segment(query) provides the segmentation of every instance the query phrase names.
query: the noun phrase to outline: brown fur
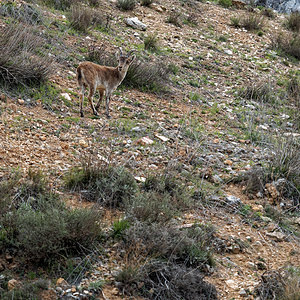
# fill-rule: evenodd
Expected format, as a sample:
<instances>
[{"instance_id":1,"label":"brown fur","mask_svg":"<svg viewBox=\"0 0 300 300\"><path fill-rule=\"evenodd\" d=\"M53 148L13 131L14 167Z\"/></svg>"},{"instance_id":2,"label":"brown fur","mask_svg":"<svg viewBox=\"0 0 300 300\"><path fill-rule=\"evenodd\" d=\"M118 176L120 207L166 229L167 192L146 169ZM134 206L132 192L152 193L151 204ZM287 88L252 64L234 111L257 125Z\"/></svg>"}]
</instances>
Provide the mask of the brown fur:
<instances>
[{"instance_id":1,"label":"brown fur","mask_svg":"<svg viewBox=\"0 0 300 300\"><path fill-rule=\"evenodd\" d=\"M125 77L128 69L130 65L135 58L135 56L123 56L121 48L119 56L118 54L119 66L115 67L102 66L91 62L84 62L80 63L77 69L77 80L81 89L80 110L80 114L82 118L84 116L83 111L83 105L85 88L89 88L89 92L88 99L94 114L94 115L98 116L98 111L105 92L106 100L106 113L107 117L110 117L109 112L109 106L110 98L112 93L121 83ZM93 97L97 89L99 90L100 98L95 108L93 102Z\"/></svg>"}]
</instances>

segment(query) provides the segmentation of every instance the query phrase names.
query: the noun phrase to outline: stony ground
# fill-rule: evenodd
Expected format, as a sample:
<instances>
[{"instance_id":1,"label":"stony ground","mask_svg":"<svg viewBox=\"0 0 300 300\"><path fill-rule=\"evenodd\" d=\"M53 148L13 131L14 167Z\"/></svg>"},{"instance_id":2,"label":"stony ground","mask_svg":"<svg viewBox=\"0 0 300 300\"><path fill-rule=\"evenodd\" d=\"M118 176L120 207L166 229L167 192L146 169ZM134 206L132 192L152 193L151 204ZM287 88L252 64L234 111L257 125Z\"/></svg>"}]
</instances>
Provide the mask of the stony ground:
<instances>
[{"instance_id":1,"label":"stony ground","mask_svg":"<svg viewBox=\"0 0 300 300\"><path fill-rule=\"evenodd\" d=\"M251 198L244 193L242 186L231 183L232 178L267 160L271 152L267 144L252 142L250 133L252 118L256 118L255 131L260 134L293 135L297 137L299 133L292 123L292 105L275 109L256 102L243 100L237 97L237 92L248 84L265 81L270 82L278 81L299 68L299 64L277 55L270 47L271 40L275 32L283 30L282 23L285 17L278 14L274 20L266 19L263 35L231 26L231 17L248 13L243 9L225 9L216 4L188 1L184 2L169 0L148 8L139 6L131 12L122 12L116 9L114 2L103 1L99 9L112 14L111 32L107 34L92 30L87 34L71 34L66 30L58 34L58 42L54 55L67 57L62 64L56 63L57 73L50 79L60 92L69 94L71 105L67 106L62 97L49 109L44 108L42 99L36 103L31 99L13 97L3 92L1 100L0 135L0 177L8 173L13 168L18 168L25 172L30 168L43 170L51 179L51 186L61 193L65 193L62 187L62 177L71 167L79 164L82 159L103 160L124 165L140 180L152 171L182 165L182 173L191 174L190 187L195 184L193 177L203 181L207 188L207 196L215 199L210 208L205 207L186 213L181 219L183 227L194 222L209 223L216 227L217 235L228 241L228 254L216 255L217 265L205 279L217 286L220 299L243 299L246 290L252 291L265 271L291 265L300 267L299 238L282 234L278 225L268 218L254 226L234 211L224 211L217 203L239 200L253 211L263 213L263 204L275 200L270 196L257 195ZM114 96L111 104L112 118L108 120L104 115L104 105L101 109L100 118L93 118L89 106L85 106L85 118L79 118L78 91L75 78L75 66L85 58L80 49L104 43L114 51L114 47L137 48L142 44L142 35L157 33L161 54L153 54L155 59L160 56L178 66L178 73L171 75L170 94L159 96L132 89L120 88ZM87 280L92 281L103 277L110 281L123 264L113 247L107 250L112 258L101 264ZM184 24L181 28L165 22L171 10L178 10L185 16L192 14L197 20L197 25ZM145 33L128 27L121 20L126 16L136 16L149 27ZM123 299L116 287L109 285L102 290L107 299ZM65 19L61 12L42 9L47 16L63 23ZM86 206L77 195L65 194L72 206ZM107 211L107 218L110 223L121 214ZM242 247L236 240L242 241L248 247ZM296 226L300 226L299 219L294 219Z\"/></svg>"}]
</instances>

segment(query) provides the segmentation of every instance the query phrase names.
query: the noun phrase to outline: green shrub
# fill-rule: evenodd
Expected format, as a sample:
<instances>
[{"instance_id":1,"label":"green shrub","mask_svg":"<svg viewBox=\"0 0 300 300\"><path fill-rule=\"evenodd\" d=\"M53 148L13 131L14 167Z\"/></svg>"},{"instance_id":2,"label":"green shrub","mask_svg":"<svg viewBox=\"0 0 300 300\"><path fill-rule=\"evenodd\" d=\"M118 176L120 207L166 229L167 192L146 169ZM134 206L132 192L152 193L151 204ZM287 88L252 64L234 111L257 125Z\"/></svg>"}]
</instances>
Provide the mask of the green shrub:
<instances>
[{"instance_id":1,"label":"green shrub","mask_svg":"<svg viewBox=\"0 0 300 300\"><path fill-rule=\"evenodd\" d=\"M300 31L300 12L296 11L297 12L292 12L291 14L287 16L285 23L285 24L288 29L299 33Z\"/></svg>"},{"instance_id":2,"label":"green shrub","mask_svg":"<svg viewBox=\"0 0 300 300\"><path fill-rule=\"evenodd\" d=\"M113 232L113 237L117 237L117 238L121 237L126 230L127 229L130 227L130 223L129 220L125 219L120 219L122 220L115 221L112 226Z\"/></svg>"},{"instance_id":3,"label":"green shrub","mask_svg":"<svg viewBox=\"0 0 300 300\"><path fill-rule=\"evenodd\" d=\"M131 10L133 10L135 8L136 4L136 0L117 0L117 7L121 9L126 11Z\"/></svg>"},{"instance_id":4,"label":"green shrub","mask_svg":"<svg viewBox=\"0 0 300 300\"><path fill-rule=\"evenodd\" d=\"M131 198L135 194L137 187L134 177L123 167L110 166L104 163L100 164L94 163L93 166L90 162L86 162L81 167L72 169L66 176L65 181L68 188L72 190L79 191L84 198L89 201L95 202L108 207L120 207L126 200Z\"/></svg>"},{"instance_id":5,"label":"green shrub","mask_svg":"<svg viewBox=\"0 0 300 300\"><path fill-rule=\"evenodd\" d=\"M147 50L154 52L158 50L158 38L156 34L151 34L147 36L144 39L144 49Z\"/></svg>"},{"instance_id":6,"label":"green shrub","mask_svg":"<svg viewBox=\"0 0 300 300\"><path fill-rule=\"evenodd\" d=\"M66 207L56 194L51 192L39 173L31 173L30 178L25 178L21 184L16 180L13 186L10 182L6 186L6 190L9 185L11 189L8 193L10 200L6 199L4 206L0 213L0 226L1 230L0 239L0 252L5 252L5 249L14 248L18 251L20 257L37 264L54 260L62 255L67 256L73 254L77 254L81 255L92 248L94 242L99 241L101 230L99 225L100 217L97 211L84 209L73 210ZM1 187L5 186L2 182Z\"/></svg>"},{"instance_id":7,"label":"green shrub","mask_svg":"<svg viewBox=\"0 0 300 300\"><path fill-rule=\"evenodd\" d=\"M39 37L31 33L29 28L20 25L18 26L11 24L5 26L0 29L0 50L1 54L0 59L0 82L5 85L9 86L19 84L36 85L46 81L53 70L51 61L46 57L42 56L38 51L41 47L44 41Z\"/></svg>"},{"instance_id":8,"label":"green shrub","mask_svg":"<svg viewBox=\"0 0 300 300\"><path fill-rule=\"evenodd\" d=\"M232 26L237 28L241 27L241 18L239 17L231 17L230 20L231 20L231 24Z\"/></svg>"},{"instance_id":9,"label":"green shrub","mask_svg":"<svg viewBox=\"0 0 300 300\"><path fill-rule=\"evenodd\" d=\"M226 8L228 8L232 6L232 0L219 0L218 3L220 5Z\"/></svg>"}]
</instances>

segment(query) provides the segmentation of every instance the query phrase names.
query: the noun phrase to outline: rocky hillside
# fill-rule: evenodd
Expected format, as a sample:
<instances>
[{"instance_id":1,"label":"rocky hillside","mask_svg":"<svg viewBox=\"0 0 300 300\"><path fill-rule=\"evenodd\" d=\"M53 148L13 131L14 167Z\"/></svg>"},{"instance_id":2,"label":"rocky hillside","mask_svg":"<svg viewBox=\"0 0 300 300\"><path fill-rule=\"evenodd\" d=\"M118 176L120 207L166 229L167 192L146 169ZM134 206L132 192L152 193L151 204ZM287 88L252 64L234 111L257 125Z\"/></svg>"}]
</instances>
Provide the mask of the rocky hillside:
<instances>
[{"instance_id":1,"label":"rocky hillside","mask_svg":"<svg viewBox=\"0 0 300 300\"><path fill-rule=\"evenodd\" d=\"M300 27L300 14L283 15L266 8L245 5L242 1L221 0L217 1L171 0L164 1L104 0L52 0L10 1L0 2L0 116L0 299L297 299L300 295L300 254L299 249L300 227L300 116L300 75L299 71ZM110 105L111 119L105 117L105 101L100 105L99 116L94 116L86 98L83 119L79 112L79 92L75 72L79 63L86 60L116 67L119 46L125 52L133 50L136 57L120 87L115 91Z\"/></svg>"},{"instance_id":2,"label":"rocky hillside","mask_svg":"<svg viewBox=\"0 0 300 300\"><path fill-rule=\"evenodd\" d=\"M282 13L290 13L296 11L300 11L300 2L297 0L280 0L282 1L274 0L258 0L257 2L256 0L256 5L260 5L274 9Z\"/></svg>"}]
</instances>

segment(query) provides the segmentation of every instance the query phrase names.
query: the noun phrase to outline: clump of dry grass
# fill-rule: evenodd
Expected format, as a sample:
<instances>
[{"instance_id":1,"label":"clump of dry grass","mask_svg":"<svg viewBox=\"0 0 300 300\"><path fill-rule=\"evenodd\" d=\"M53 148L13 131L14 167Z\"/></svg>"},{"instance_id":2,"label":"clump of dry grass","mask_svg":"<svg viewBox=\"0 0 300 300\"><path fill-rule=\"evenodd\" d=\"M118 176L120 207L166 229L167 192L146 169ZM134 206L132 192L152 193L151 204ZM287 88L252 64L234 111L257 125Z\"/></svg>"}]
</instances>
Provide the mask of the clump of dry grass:
<instances>
[{"instance_id":1,"label":"clump of dry grass","mask_svg":"<svg viewBox=\"0 0 300 300\"><path fill-rule=\"evenodd\" d=\"M52 64L49 58L41 55L38 51L42 46L43 40L31 32L29 28L12 24L6 26L0 30L0 81L6 85L19 84L19 83L28 85L39 84L47 80L52 71Z\"/></svg>"},{"instance_id":2,"label":"clump of dry grass","mask_svg":"<svg viewBox=\"0 0 300 300\"><path fill-rule=\"evenodd\" d=\"M299 60L300 58L300 34L293 34L295 35L289 34L284 34L282 33L278 35L273 37L272 42L272 48L278 50L282 53L286 55L292 56Z\"/></svg>"}]
</instances>

